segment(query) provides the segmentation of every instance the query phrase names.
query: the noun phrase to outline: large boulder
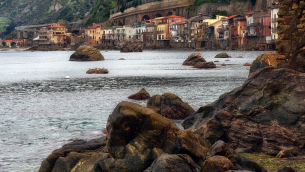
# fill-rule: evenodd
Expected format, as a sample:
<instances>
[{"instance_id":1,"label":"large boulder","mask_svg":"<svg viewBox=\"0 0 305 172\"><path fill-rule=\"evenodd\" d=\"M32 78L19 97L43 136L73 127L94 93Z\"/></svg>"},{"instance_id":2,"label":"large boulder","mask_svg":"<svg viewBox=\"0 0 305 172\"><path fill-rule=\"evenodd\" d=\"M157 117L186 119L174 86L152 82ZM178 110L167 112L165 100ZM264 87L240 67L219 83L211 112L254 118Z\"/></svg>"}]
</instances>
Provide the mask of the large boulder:
<instances>
[{"instance_id":1,"label":"large boulder","mask_svg":"<svg viewBox=\"0 0 305 172\"><path fill-rule=\"evenodd\" d=\"M187 117L192 113L194 112L194 110L189 104L182 101L177 95L170 93L165 93L162 95L155 95L150 98L147 103L147 107L152 109L156 111L159 114L167 118L174 119L183 119Z\"/></svg>"},{"instance_id":2,"label":"large boulder","mask_svg":"<svg viewBox=\"0 0 305 172\"><path fill-rule=\"evenodd\" d=\"M201 62L206 62L206 61L202 56L200 53L192 53L192 54L188 56L188 57L183 63L183 65L194 66L196 63Z\"/></svg>"},{"instance_id":3,"label":"large boulder","mask_svg":"<svg viewBox=\"0 0 305 172\"><path fill-rule=\"evenodd\" d=\"M216 68L216 64L215 64L212 62L199 62L195 64L194 68Z\"/></svg>"},{"instance_id":4,"label":"large boulder","mask_svg":"<svg viewBox=\"0 0 305 172\"><path fill-rule=\"evenodd\" d=\"M293 148L301 148L304 152L305 138L305 82L304 84L305 73L300 73L286 68L278 69L271 67L267 67L254 72L244 84L228 93L221 95L219 99L213 103L203 107L199 108L199 110L191 115L184 121L183 126L190 129L195 129L194 133L199 137L202 145L208 147L218 140L223 140L238 152L262 152L271 155L276 156L281 150L285 150Z\"/></svg>"},{"instance_id":5,"label":"large boulder","mask_svg":"<svg viewBox=\"0 0 305 172\"><path fill-rule=\"evenodd\" d=\"M230 56L226 53L220 53L216 55L215 58L230 58Z\"/></svg>"},{"instance_id":6,"label":"large boulder","mask_svg":"<svg viewBox=\"0 0 305 172\"><path fill-rule=\"evenodd\" d=\"M251 75L258 70L264 68L268 66L272 66L276 68L277 67L277 63L276 58L277 53L271 52L267 52L269 53L262 54L257 57L253 62L250 68L250 72L249 75Z\"/></svg>"},{"instance_id":7,"label":"large boulder","mask_svg":"<svg viewBox=\"0 0 305 172\"><path fill-rule=\"evenodd\" d=\"M223 156L214 156L209 158L204 162L203 167L203 171L207 171L227 172L229 170L236 170L236 168L231 161L227 158Z\"/></svg>"},{"instance_id":8,"label":"large boulder","mask_svg":"<svg viewBox=\"0 0 305 172\"><path fill-rule=\"evenodd\" d=\"M128 99L141 100L145 100L150 98L150 95L143 87L140 91L134 94L129 96Z\"/></svg>"},{"instance_id":9,"label":"large boulder","mask_svg":"<svg viewBox=\"0 0 305 172\"><path fill-rule=\"evenodd\" d=\"M143 46L142 48L142 44L138 43L125 43L127 44L122 44L120 47L120 51L123 52L142 52Z\"/></svg>"},{"instance_id":10,"label":"large boulder","mask_svg":"<svg viewBox=\"0 0 305 172\"><path fill-rule=\"evenodd\" d=\"M70 56L70 61L100 61L105 60L103 56L98 49L95 48L91 46L79 46L76 51Z\"/></svg>"}]
</instances>

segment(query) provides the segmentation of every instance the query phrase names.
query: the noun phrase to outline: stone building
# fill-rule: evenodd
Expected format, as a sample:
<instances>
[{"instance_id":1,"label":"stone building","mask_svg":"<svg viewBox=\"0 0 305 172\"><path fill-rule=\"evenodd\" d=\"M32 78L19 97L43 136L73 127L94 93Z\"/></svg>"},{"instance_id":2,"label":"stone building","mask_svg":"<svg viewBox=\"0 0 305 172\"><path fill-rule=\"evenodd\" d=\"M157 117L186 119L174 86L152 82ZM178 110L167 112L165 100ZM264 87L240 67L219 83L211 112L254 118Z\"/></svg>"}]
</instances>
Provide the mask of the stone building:
<instances>
[{"instance_id":1,"label":"stone building","mask_svg":"<svg viewBox=\"0 0 305 172\"><path fill-rule=\"evenodd\" d=\"M39 42L38 44L39 48L52 48L63 47L66 43L66 27L64 26L62 26L58 23L52 23L45 27L42 27L39 32Z\"/></svg>"}]
</instances>

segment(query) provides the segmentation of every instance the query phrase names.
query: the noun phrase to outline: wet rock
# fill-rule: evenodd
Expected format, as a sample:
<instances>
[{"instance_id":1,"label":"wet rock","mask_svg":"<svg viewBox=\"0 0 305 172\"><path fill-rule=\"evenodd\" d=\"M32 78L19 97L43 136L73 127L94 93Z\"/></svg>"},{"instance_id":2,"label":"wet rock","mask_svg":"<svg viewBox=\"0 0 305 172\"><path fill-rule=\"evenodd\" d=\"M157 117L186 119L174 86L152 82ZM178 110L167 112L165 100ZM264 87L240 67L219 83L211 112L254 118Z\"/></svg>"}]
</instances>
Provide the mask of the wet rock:
<instances>
[{"instance_id":1,"label":"wet rock","mask_svg":"<svg viewBox=\"0 0 305 172\"><path fill-rule=\"evenodd\" d=\"M277 67L276 54L277 53L271 52L267 52L269 53L262 54L257 57L252 63L251 68L250 66L250 71L249 76L251 75L258 70L264 68L268 66L272 66L276 68Z\"/></svg>"},{"instance_id":2,"label":"wet rock","mask_svg":"<svg viewBox=\"0 0 305 172\"><path fill-rule=\"evenodd\" d=\"M110 72L106 69L102 68L93 68L95 69L90 69L85 73L88 74L107 74Z\"/></svg>"},{"instance_id":3,"label":"wet rock","mask_svg":"<svg viewBox=\"0 0 305 172\"><path fill-rule=\"evenodd\" d=\"M228 145L224 142L221 140L220 140L216 142L210 147L209 152L211 157L212 156L216 156L214 155L224 156L231 160L232 159L234 158L234 153L232 149L228 147Z\"/></svg>"},{"instance_id":4,"label":"wet rock","mask_svg":"<svg viewBox=\"0 0 305 172\"><path fill-rule=\"evenodd\" d=\"M243 58L243 56L237 56L237 58Z\"/></svg>"},{"instance_id":5,"label":"wet rock","mask_svg":"<svg viewBox=\"0 0 305 172\"><path fill-rule=\"evenodd\" d=\"M75 165L80 159L88 157L84 154L73 154L66 159L64 158L66 157L71 153L69 152L82 153L90 152L93 150L99 150L106 145L105 141L106 137L101 137L101 138L88 141L82 140L76 140L65 145L61 148L54 151L45 159L42 162L40 167L39 172L51 172L56 164L56 169L60 170L61 169L62 169L64 165L62 164L66 164ZM62 157L60 161L59 160L57 165L57 160L61 157Z\"/></svg>"},{"instance_id":6,"label":"wet rock","mask_svg":"<svg viewBox=\"0 0 305 172\"><path fill-rule=\"evenodd\" d=\"M141 100L145 100L150 98L150 95L143 87L140 91L134 94L129 96L128 99Z\"/></svg>"},{"instance_id":7,"label":"wet rock","mask_svg":"<svg viewBox=\"0 0 305 172\"><path fill-rule=\"evenodd\" d=\"M227 158L223 156L215 156L208 158L203 164L203 171L210 171L225 172L229 170L235 170L236 168L231 161Z\"/></svg>"},{"instance_id":8,"label":"wet rock","mask_svg":"<svg viewBox=\"0 0 305 172\"><path fill-rule=\"evenodd\" d=\"M226 53L220 53L216 55L215 58L230 58L230 56Z\"/></svg>"},{"instance_id":9,"label":"wet rock","mask_svg":"<svg viewBox=\"0 0 305 172\"><path fill-rule=\"evenodd\" d=\"M103 56L98 49L94 48L91 46L79 46L76 51L70 56L70 61L98 61L105 60Z\"/></svg>"},{"instance_id":10,"label":"wet rock","mask_svg":"<svg viewBox=\"0 0 305 172\"><path fill-rule=\"evenodd\" d=\"M251 66L251 64L247 62L248 63L246 63L242 66Z\"/></svg>"},{"instance_id":11,"label":"wet rock","mask_svg":"<svg viewBox=\"0 0 305 172\"><path fill-rule=\"evenodd\" d=\"M216 68L216 64L215 64L212 62L199 62L195 64L194 68Z\"/></svg>"},{"instance_id":12,"label":"wet rock","mask_svg":"<svg viewBox=\"0 0 305 172\"><path fill-rule=\"evenodd\" d=\"M238 152L262 152L275 157L281 150L286 150L289 148L298 148L305 143L305 115L305 105L304 101L305 97L305 87L304 83L300 83L300 78L305 78L305 74L288 69L275 69L272 67L267 67L257 71L252 75L248 79L243 86L237 88L228 93L221 95L219 99L212 104L202 107L196 112L191 115L183 121L183 127L191 129L195 129L194 134L200 138L200 143L206 147L210 146L218 140L226 139L228 145Z\"/></svg>"},{"instance_id":13,"label":"wet rock","mask_svg":"<svg viewBox=\"0 0 305 172\"><path fill-rule=\"evenodd\" d=\"M275 156L278 158L286 158L293 157L293 155L290 151L286 150L282 150Z\"/></svg>"},{"instance_id":14,"label":"wet rock","mask_svg":"<svg viewBox=\"0 0 305 172\"><path fill-rule=\"evenodd\" d=\"M142 44L138 43L127 43L120 46L120 51L123 52L142 52L143 46L142 48Z\"/></svg>"},{"instance_id":15,"label":"wet rock","mask_svg":"<svg viewBox=\"0 0 305 172\"><path fill-rule=\"evenodd\" d=\"M170 93L165 93L162 95L155 95L150 98L147 103L147 107L152 109L156 111L159 114L167 118L174 119L183 119L187 117L192 113L194 112L194 110L189 104L182 101L177 95Z\"/></svg>"},{"instance_id":16,"label":"wet rock","mask_svg":"<svg viewBox=\"0 0 305 172\"><path fill-rule=\"evenodd\" d=\"M206 62L206 60L202 57L200 53L192 53L192 54L188 56L188 57L183 63L183 65L193 66L197 64L195 63L202 62Z\"/></svg>"},{"instance_id":17,"label":"wet rock","mask_svg":"<svg viewBox=\"0 0 305 172\"><path fill-rule=\"evenodd\" d=\"M226 64L224 63L220 66L226 66Z\"/></svg>"},{"instance_id":18,"label":"wet rock","mask_svg":"<svg viewBox=\"0 0 305 172\"><path fill-rule=\"evenodd\" d=\"M176 155L168 154L163 154L155 160L149 168L144 171L145 172L161 172L159 171L166 172L174 172L172 171L179 172L200 172L200 166L195 163L188 155L184 154L174 154Z\"/></svg>"},{"instance_id":19,"label":"wet rock","mask_svg":"<svg viewBox=\"0 0 305 172\"><path fill-rule=\"evenodd\" d=\"M121 58L118 60L127 60L125 58Z\"/></svg>"}]
</instances>

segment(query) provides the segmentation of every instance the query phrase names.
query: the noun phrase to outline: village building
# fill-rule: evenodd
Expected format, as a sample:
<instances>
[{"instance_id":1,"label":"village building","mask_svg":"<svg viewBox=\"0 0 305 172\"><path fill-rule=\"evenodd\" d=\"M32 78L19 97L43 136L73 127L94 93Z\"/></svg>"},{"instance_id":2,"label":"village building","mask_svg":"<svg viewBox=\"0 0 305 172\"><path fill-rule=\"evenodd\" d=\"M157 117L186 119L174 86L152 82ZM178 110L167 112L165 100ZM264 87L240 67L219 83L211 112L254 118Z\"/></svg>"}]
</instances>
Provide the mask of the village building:
<instances>
[{"instance_id":1,"label":"village building","mask_svg":"<svg viewBox=\"0 0 305 172\"><path fill-rule=\"evenodd\" d=\"M85 30L85 45L89 45L94 46L98 44L101 44L102 33L101 24L95 24L95 23L91 26L90 26L86 29Z\"/></svg>"},{"instance_id":2,"label":"village building","mask_svg":"<svg viewBox=\"0 0 305 172\"><path fill-rule=\"evenodd\" d=\"M39 48L57 48L64 47L64 46L66 43L66 27L64 26L62 26L58 23L52 23L45 27L42 27L39 32L39 40L38 38L39 43L38 44Z\"/></svg>"},{"instance_id":3,"label":"village building","mask_svg":"<svg viewBox=\"0 0 305 172\"><path fill-rule=\"evenodd\" d=\"M145 22L134 23L133 28L133 37L134 41L139 41L143 42L143 32L147 31L146 30L146 22L144 21Z\"/></svg>"},{"instance_id":4,"label":"village building","mask_svg":"<svg viewBox=\"0 0 305 172\"><path fill-rule=\"evenodd\" d=\"M277 20L278 18L278 10L279 12L278 2L275 3L274 2L271 8L271 40L273 44L278 38L277 28L278 24Z\"/></svg>"}]
</instances>

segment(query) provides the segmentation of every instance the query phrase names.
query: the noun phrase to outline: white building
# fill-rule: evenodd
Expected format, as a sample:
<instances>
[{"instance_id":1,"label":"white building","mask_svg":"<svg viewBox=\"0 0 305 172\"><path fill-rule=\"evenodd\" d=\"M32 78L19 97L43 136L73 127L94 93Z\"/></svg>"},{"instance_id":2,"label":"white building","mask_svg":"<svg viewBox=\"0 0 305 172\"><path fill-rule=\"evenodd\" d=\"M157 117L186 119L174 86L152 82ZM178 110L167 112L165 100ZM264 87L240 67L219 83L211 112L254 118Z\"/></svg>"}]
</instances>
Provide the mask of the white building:
<instances>
[{"instance_id":1,"label":"white building","mask_svg":"<svg viewBox=\"0 0 305 172\"><path fill-rule=\"evenodd\" d=\"M147 31L146 30L146 22L143 22L139 23L134 23L133 28L133 39L137 41L143 41L143 32Z\"/></svg>"},{"instance_id":2,"label":"white building","mask_svg":"<svg viewBox=\"0 0 305 172\"><path fill-rule=\"evenodd\" d=\"M277 20L278 16L277 14L279 10L278 6L278 2L276 2L271 8L271 35L272 39L271 37L272 40L276 40L278 39L277 28L278 24Z\"/></svg>"}]
</instances>

